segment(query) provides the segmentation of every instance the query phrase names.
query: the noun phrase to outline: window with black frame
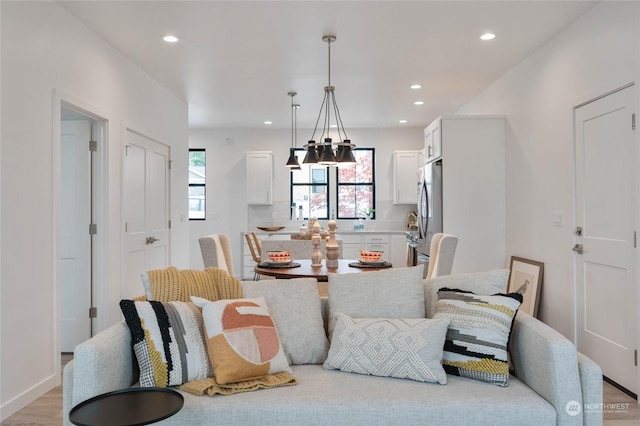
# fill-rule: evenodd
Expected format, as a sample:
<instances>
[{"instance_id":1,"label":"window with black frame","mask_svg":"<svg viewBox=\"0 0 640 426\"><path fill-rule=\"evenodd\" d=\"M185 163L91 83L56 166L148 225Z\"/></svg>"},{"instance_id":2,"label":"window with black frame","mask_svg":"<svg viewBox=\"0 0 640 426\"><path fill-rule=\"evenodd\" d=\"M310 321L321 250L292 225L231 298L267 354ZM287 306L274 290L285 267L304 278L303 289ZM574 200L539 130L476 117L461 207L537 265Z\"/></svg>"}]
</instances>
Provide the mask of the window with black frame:
<instances>
[{"instance_id":1,"label":"window with black frame","mask_svg":"<svg viewBox=\"0 0 640 426\"><path fill-rule=\"evenodd\" d=\"M189 187L188 195L189 199L189 220L206 220L206 154L205 149L189 149L189 165L188 169L189 175L188 183Z\"/></svg>"},{"instance_id":2,"label":"window with black frame","mask_svg":"<svg viewBox=\"0 0 640 426\"><path fill-rule=\"evenodd\" d=\"M375 148L355 148L353 151L356 161L355 165L343 167L338 167L336 172L337 192L337 219L352 219L363 218L367 216L371 219L375 218Z\"/></svg>"},{"instance_id":3,"label":"window with black frame","mask_svg":"<svg viewBox=\"0 0 640 426\"><path fill-rule=\"evenodd\" d=\"M296 204L296 212L302 205L303 217L305 219L312 217L320 219L329 219L330 204L329 199L329 167L317 164L307 164L301 163L301 170L295 170L291 172L290 201ZM301 149L296 150L305 152Z\"/></svg>"}]
</instances>

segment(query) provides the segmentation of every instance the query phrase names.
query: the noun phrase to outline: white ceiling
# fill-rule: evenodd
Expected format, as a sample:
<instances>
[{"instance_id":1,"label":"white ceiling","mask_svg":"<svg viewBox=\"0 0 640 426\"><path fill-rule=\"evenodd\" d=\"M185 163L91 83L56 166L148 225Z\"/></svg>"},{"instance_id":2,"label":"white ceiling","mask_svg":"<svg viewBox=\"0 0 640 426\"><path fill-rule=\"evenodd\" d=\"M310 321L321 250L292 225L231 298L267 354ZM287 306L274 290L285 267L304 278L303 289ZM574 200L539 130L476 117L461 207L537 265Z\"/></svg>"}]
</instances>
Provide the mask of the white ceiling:
<instances>
[{"instance_id":1,"label":"white ceiling","mask_svg":"<svg viewBox=\"0 0 640 426\"><path fill-rule=\"evenodd\" d=\"M314 127L327 81L327 44L322 41L323 34L336 34L337 40L332 45L331 78L345 128L412 126L423 127L437 116L451 113L537 49L593 6L595 1L476 1L62 1L58 2L69 12L90 27L138 66L189 105L189 123L191 127L264 127L264 120L271 120L276 128L291 128L290 90L298 91L298 128ZM170 32L181 39L176 45L163 42L161 38ZM498 35L493 41L483 42L478 37L488 30ZM423 84L419 91L408 88L411 83ZM423 106L414 106L416 100L425 101ZM399 124L400 119L406 119L408 124Z\"/></svg>"}]
</instances>

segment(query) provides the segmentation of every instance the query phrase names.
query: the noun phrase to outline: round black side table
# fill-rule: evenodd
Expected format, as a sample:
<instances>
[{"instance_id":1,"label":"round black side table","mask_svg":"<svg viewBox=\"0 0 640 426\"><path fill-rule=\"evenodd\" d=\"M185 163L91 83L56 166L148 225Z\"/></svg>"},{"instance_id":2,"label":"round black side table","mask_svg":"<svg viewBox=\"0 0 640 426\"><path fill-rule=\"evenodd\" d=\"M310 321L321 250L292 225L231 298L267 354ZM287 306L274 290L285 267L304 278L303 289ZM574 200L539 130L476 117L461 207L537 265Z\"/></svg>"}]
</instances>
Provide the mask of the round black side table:
<instances>
[{"instance_id":1,"label":"round black side table","mask_svg":"<svg viewBox=\"0 0 640 426\"><path fill-rule=\"evenodd\" d=\"M98 395L79 404L70 411L69 416L71 423L81 426L133 426L150 424L167 418L177 413L183 407L184 399L182 395L174 390L163 388L130 388Z\"/></svg>"}]
</instances>

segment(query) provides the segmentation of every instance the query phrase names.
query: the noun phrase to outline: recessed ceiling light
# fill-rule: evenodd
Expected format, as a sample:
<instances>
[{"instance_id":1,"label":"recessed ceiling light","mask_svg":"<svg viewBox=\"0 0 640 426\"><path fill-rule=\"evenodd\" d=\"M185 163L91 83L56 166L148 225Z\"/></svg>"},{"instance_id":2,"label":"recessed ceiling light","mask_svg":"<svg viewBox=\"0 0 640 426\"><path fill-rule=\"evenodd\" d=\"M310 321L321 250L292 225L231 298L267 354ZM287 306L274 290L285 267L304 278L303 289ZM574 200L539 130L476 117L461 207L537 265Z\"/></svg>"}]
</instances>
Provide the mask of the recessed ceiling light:
<instances>
[{"instance_id":1,"label":"recessed ceiling light","mask_svg":"<svg viewBox=\"0 0 640 426\"><path fill-rule=\"evenodd\" d=\"M418 101L414 102L414 105L422 105L425 103L422 101Z\"/></svg>"},{"instance_id":2,"label":"recessed ceiling light","mask_svg":"<svg viewBox=\"0 0 640 426\"><path fill-rule=\"evenodd\" d=\"M176 36L172 35L167 35L163 37L163 39L164 41L170 43L175 43L179 40Z\"/></svg>"},{"instance_id":3,"label":"recessed ceiling light","mask_svg":"<svg viewBox=\"0 0 640 426\"><path fill-rule=\"evenodd\" d=\"M496 36L495 34L491 33L486 33L482 35L481 34L480 39L486 41L494 39Z\"/></svg>"},{"instance_id":4,"label":"recessed ceiling light","mask_svg":"<svg viewBox=\"0 0 640 426\"><path fill-rule=\"evenodd\" d=\"M407 120L402 119L404 120L399 120L399 123L403 124L407 123Z\"/></svg>"},{"instance_id":5,"label":"recessed ceiling light","mask_svg":"<svg viewBox=\"0 0 640 426\"><path fill-rule=\"evenodd\" d=\"M413 84L409 87L412 89L419 89L423 86L419 84Z\"/></svg>"},{"instance_id":6,"label":"recessed ceiling light","mask_svg":"<svg viewBox=\"0 0 640 426\"><path fill-rule=\"evenodd\" d=\"M267 121L269 120L263 122L265 123L263 124L270 125L272 124L272 121Z\"/></svg>"}]
</instances>

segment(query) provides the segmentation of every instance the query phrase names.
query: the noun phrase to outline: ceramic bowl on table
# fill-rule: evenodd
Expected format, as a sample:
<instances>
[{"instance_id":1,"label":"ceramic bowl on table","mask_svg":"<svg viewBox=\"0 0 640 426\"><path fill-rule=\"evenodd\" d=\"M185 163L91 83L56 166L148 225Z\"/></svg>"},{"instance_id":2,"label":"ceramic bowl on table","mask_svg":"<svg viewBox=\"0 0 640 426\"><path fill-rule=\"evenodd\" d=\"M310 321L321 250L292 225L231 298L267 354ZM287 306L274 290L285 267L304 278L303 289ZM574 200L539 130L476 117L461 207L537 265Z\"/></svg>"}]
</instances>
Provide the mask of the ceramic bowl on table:
<instances>
[{"instance_id":1,"label":"ceramic bowl on table","mask_svg":"<svg viewBox=\"0 0 640 426\"><path fill-rule=\"evenodd\" d=\"M360 250L360 261L363 262L367 263L380 262L382 258L382 254L385 252L381 251Z\"/></svg>"},{"instance_id":2,"label":"ceramic bowl on table","mask_svg":"<svg viewBox=\"0 0 640 426\"><path fill-rule=\"evenodd\" d=\"M270 262L277 263L288 263L292 261L290 251L283 250L281 251L269 251L267 252L267 256Z\"/></svg>"}]
</instances>

